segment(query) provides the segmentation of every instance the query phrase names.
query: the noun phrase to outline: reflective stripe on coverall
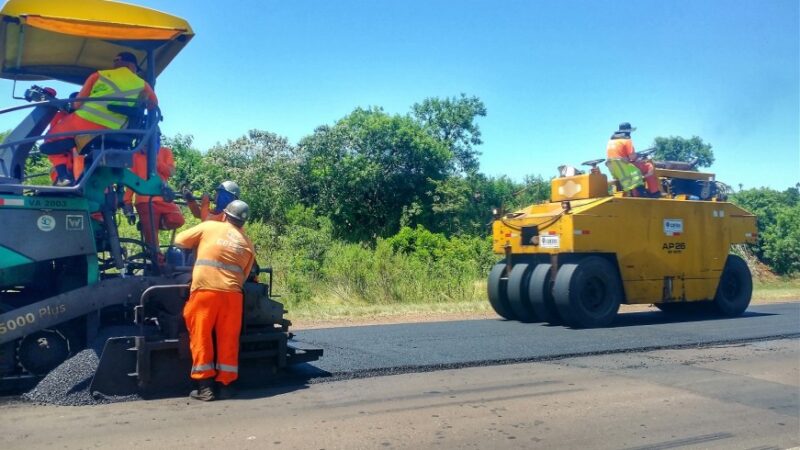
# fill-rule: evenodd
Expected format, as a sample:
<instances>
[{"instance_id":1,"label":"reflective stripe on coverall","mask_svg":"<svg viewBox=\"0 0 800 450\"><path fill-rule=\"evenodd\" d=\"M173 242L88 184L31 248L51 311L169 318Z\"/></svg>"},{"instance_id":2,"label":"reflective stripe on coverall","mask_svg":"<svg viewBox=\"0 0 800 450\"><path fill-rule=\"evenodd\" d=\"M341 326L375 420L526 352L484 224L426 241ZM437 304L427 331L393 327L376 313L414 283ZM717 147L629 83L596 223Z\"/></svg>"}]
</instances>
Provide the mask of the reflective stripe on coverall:
<instances>
[{"instance_id":1,"label":"reflective stripe on coverall","mask_svg":"<svg viewBox=\"0 0 800 450\"><path fill-rule=\"evenodd\" d=\"M184 309L184 316L190 336L190 346L193 360L191 378L200 380L215 377L218 382L228 384L238 378L238 353L243 301L241 290L246 276L253 267L255 253L252 243L241 229L228 222L207 221L178 234L174 243L181 248L197 248L197 258L192 274L191 295ZM212 331L216 333L217 355L215 364Z\"/></svg>"},{"instance_id":2,"label":"reflective stripe on coverall","mask_svg":"<svg viewBox=\"0 0 800 450\"><path fill-rule=\"evenodd\" d=\"M187 327L190 333L190 347L192 358L191 378L196 380L214 378L219 382L226 385L238 379L238 358L243 302L242 293L198 289L192 291L183 312ZM212 339L212 329L216 335L216 363L215 365L214 343Z\"/></svg>"}]
</instances>

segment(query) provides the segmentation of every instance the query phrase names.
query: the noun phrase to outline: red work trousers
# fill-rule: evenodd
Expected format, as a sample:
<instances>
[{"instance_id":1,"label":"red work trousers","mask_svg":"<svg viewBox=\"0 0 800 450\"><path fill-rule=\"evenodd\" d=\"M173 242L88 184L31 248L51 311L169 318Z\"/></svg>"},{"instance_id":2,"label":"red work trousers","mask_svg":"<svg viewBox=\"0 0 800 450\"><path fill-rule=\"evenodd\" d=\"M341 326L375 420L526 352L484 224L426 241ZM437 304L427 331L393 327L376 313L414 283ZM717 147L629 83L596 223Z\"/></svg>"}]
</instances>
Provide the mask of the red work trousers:
<instances>
[{"instance_id":1,"label":"red work trousers","mask_svg":"<svg viewBox=\"0 0 800 450\"><path fill-rule=\"evenodd\" d=\"M654 172L655 167L651 162L645 161L637 161L632 163L640 170L643 175L646 186L649 193L655 193L660 191L658 178Z\"/></svg>"},{"instance_id":2,"label":"red work trousers","mask_svg":"<svg viewBox=\"0 0 800 450\"><path fill-rule=\"evenodd\" d=\"M157 232L159 230L174 230L184 225L185 220L179 208L176 204L167 202L159 199L152 199L152 207L153 217L150 216L150 202L146 202L136 203L135 207L139 215L144 241L149 245L155 248L159 247ZM154 234L154 227L156 232Z\"/></svg>"},{"instance_id":3,"label":"red work trousers","mask_svg":"<svg viewBox=\"0 0 800 450\"><path fill-rule=\"evenodd\" d=\"M215 378L217 382L227 385L238 378L238 356L243 304L242 292L232 292L198 289L191 292L183 313L190 337L190 347L192 355L192 363L191 378L197 380ZM214 346L212 340L212 330L216 335L217 354L215 363Z\"/></svg>"}]
</instances>

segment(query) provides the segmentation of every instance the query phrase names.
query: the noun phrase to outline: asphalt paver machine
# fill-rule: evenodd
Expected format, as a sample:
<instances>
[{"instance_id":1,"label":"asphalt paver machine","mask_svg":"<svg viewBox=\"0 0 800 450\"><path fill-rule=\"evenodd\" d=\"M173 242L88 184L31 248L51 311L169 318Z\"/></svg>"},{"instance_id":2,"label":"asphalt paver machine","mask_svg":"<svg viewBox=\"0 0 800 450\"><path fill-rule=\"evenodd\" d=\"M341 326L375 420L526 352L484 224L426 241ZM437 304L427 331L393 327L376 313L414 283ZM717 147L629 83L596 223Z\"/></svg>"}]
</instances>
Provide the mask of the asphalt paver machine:
<instances>
[{"instance_id":1,"label":"asphalt paver machine","mask_svg":"<svg viewBox=\"0 0 800 450\"><path fill-rule=\"evenodd\" d=\"M119 195L124 188L145 195L171 196L155 172L156 151L160 148L160 111L129 102L121 105L118 111L129 118L126 126L118 130L102 130L73 133L95 136L83 149L88 164L74 186L62 187L33 184L25 167L32 155L50 139L64 136L44 134L52 117L76 101L98 101L90 98L58 99L49 90L34 86L24 92L25 104L1 110L0 114L27 114L0 145L0 388L11 389L30 384L79 351L106 337L105 329L135 325L133 334L107 340L91 389L108 394L130 394L145 390L155 392L164 386L181 387L189 383L190 360L186 330L181 313L187 297L192 266L185 264L160 264L143 242L119 237L116 213ZM114 56L123 51L131 52L141 61L142 75L155 89L156 78L195 35L188 22L178 17L142 7L103 0L9 0L0 11L0 76L15 82L53 80L80 85L93 71L108 69ZM293 348L283 305L272 300L272 276L268 268L268 282L248 281L246 285L240 364L256 376L267 375L290 364L317 360L322 350ZM130 170L134 151L147 154L148 178L142 179ZM102 98L119 103L129 98Z\"/></svg>"},{"instance_id":2,"label":"asphalt paver machine","mask_svg":"<svg viewBox=\"0 0 800 450\"><path fill-rule=\"evenodd\" d=\"M656 173L661 183L661 194L656 198L634 197L634 189L623 189L618 181L610 179L597 168L603 159L583 163L591 168L588 173L563 166L559 177L552 179L550 201L511 212L496 211L493 227L493 251L503 257L492 269L488 278L488 297L495 311L504 318L529 322L542 321L576 327L602 327L612 323L621 304L653 304L664 312L691 315L710 312L730 316L740 316L749 305L752 291L751 274L744 260L731 252L732 245L757 242L756 216L727 201L725 185L716 181L713 174L695 171L691 164L679 162L655 162ZM635 166L626 163L621 173L642 178Z\"/></svg>"}]
</instances>

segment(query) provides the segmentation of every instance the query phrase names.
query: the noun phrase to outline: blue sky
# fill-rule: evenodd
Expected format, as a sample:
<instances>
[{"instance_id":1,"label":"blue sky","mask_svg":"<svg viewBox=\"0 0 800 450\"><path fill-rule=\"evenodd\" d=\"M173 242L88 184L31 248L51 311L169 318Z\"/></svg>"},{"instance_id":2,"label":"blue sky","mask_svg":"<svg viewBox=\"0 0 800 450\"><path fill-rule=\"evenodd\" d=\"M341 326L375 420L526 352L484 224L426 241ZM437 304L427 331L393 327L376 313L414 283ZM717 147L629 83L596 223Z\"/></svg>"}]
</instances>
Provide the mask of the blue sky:
<instances>
[{"instance_id":1,"label":"blue sky","mask_svg":"<svg viewBox=\"0 0 800 450\"><path fill-rule=\"evenodd\" d=\"M303 0L281 1L136 0L132 1L184 17L191 23L197 35L162 75L156 87L165 117L163 132L191 134L201 151L256 127L286 136L294 143L320 125L332 123L358 106L382 106L387 112L405 114L413 103L435 96L476 95L484 101L489 114L478 122L483 133L481 171L490 175L506 174L519 181L526 174L554 176L557 165L604 157L606 140L622 120L639 128L633 135L636 148L646 149L656 136L699 136L714 147L717 178L734 186L786 188L800 182L800 3L796 0L489 1L437 1ZM2 86L11 92L11 82L1 81Z\"/></svg>"}]
</instances>

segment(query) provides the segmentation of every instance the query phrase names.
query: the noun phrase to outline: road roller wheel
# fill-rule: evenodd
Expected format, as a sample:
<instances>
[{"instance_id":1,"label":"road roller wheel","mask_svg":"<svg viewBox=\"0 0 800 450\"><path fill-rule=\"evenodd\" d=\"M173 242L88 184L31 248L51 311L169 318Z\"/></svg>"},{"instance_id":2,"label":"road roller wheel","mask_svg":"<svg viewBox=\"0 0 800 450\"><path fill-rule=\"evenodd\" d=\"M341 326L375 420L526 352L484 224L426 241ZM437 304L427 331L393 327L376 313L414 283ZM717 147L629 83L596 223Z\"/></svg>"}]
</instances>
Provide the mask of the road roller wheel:
<instances>
[{"instance_id":1,"label":"road roller wheel","mask_svg":"<svg viewBox=\"0 0 800 450\"><path fill-rule=\"evenodd\" d=\"M563 321L554 302L552 291L551 272L551 264L547 263L537 264L530 277L528 288L528 297L537 316L541 320L556 325L560 325Z\"/></svg>"},{"instance_id":2,"label":"road roller wheel","mask_svg":"<svg viewBox=\"0 0 800 450\"><path fill-rule=\"evenodd\" d=\"M507 293L507 279L505 275L506 263L499 263L494 266L490 272L488 280L488 297L492 307L498 315L509 320L514 320L517 318L513 315Z\"/></svg>"},{"instance_id":3,"label":"road roller wheel","mask_svg":"<svg viewBox=\"0 0 800 450\"><path fill-rule=\"evenodd\" d=\"M507 290L509 303L512 311L515 316L519 321L529 323L539 321L531 304L529 298L529 281L532 273L535 266L524 263L519 263L514 265L508 279L508 286Z\"/></svg>"},{"instance_id":4,"label":"road roller wheel","mask_svg":"<svg viewBox=\"0 0 800 450\"><path fill-rule=\"evenodd\" d=\"M622 289L620 279L613 265L603 258L592 256L586 258L575 264L565 264L561 266L557 274L553 290L553 296L560 315L568 325L577 328L587 328L608 326L614 319L618 311L622 298Z\"/></svg>"},{"instance_id":5,"label":"road roller wheel","mask_svg":"<svg viewBox=\"0 0 800 450\"><path fill-rule=\"evenodd\" d=\"M752 294L752 278L748 267L745 261L737 255L728 255L722 274L720 278L714 301L714 305L719 313L725 316L732 317L739 316L748 308Z\"/></svg>"}]
</instances>

